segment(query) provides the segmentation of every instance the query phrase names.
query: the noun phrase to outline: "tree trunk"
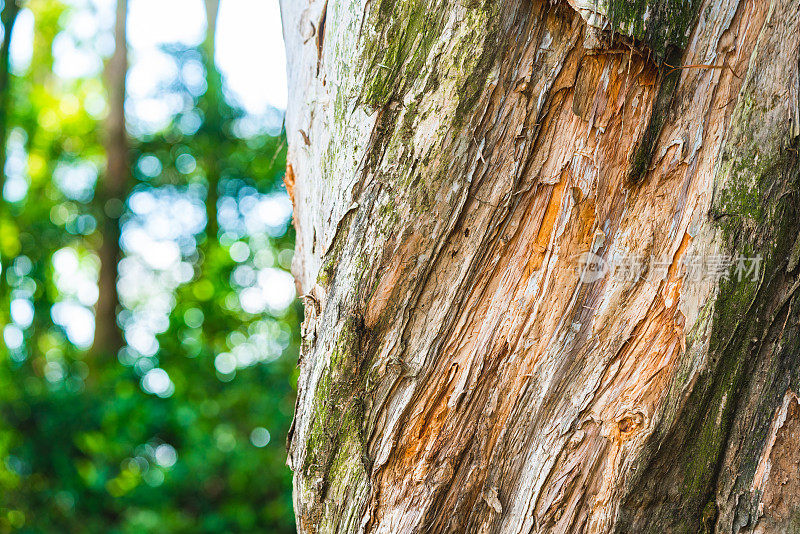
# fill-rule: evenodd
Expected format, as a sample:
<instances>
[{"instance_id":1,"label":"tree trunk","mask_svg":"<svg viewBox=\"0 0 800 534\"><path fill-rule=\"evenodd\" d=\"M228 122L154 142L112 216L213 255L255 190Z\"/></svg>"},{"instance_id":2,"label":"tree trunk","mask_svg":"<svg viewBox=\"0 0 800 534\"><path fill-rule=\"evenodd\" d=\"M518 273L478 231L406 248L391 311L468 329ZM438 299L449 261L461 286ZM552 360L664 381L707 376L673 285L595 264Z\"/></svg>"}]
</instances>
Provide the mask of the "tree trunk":
<instances>
[{"instance_id":1,"label":"tree trunk","mask_svg":"<svg viewBox=\"0 0 800 534\"><path fill-rule=\"evenodd\" d=\"M290 149L286 180L295 204L297 239L294 271L307 303L297 405L289 446L298 527L301 532L796 532L800 523L800 291L800 189L798 151L800 11L796 0L507 0L500 2L472 0L282 0L284 35L287 44L290 96L286 123Z\"/></svg>"},{"instance_id":2,"label":"tree trunk","mask_svg":"<svg viewBox=\"0 0 800 534\"><path fill-rule=\"evenodd\" d=\"M215 62L216 40L216 29L220 0L204 0L207 21L206 36L203 45L207 87L206 92L201 98L204 102L205 113L203 129L212 134L218 136L223 127L223 120L221 114L221 106L223 102L222 78ZM218 143L212 143L204 156L205 162L204 166L207 184L207 193L205 201L207 225L204 251L207 255L218 238L219 227L218 218L219 186L223 155Z\"/></svg>"},{"instance_id":3,"label":"tree trunk","mask_svg":"<svg viewBox=\"0 0 800 534\"><path fill-rule=\"evenodd\" d=\"M0 24L2 24L3 34L0 44L0 207L5 208L4 188L6 179L5 170L7 155L7 144L9 125L9 110L11 99L10 45L14 25L20 10L19 4L14 0L6 0L0 12ZM11 263L9 258L0 256L0 298L4 298L8 292L8 286L2 279Z\"/></svg>"},{"instance_id":4,"label":"tree trunk","mask_svg":"<svg viewBox=\"0 0 800 534\"><path fill-rule=\"evenodd\" d=\"M125 124L124 105L126 92L125 87L128 63L126 30L127 0L117 0L115 28L115 50L106 67L106 75L108 87L109 111L106 123L106 147L107 165L104 180L101 185L99 193L106 217L103 226L103 240L99 253L101 265L98 284L99 296L96 308L96 326L93 350L98 353L115 355L123 345L122 335L116 319L116 314L119 303L117 288L118 266L121 255L119 219L130 181L129 148Z\"/></svg>"},{"instance_id":5,"label":"tree trunk","mask_svg":"<svg viewBox=\"0 0 800 534\"><path fill-rule=\"evenodd\" d=\"M10 47L14 24L21 8L16 0L6 0L0 12L0 23L2 23L3 35L0 44L0 203L3 202L3 192L5 180L6 146L8 131L8 122L10 98L10 81L11 77L10 66Z\"/></svg>"}]
</instances>

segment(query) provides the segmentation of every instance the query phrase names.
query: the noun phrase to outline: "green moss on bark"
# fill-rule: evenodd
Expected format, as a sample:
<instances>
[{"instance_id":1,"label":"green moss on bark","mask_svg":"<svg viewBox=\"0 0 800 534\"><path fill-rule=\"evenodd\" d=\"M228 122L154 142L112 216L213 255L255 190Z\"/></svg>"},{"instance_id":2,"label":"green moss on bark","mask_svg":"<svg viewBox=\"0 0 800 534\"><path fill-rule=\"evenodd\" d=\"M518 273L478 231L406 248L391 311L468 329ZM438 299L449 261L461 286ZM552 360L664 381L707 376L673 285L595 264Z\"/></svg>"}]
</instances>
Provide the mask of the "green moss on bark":
<instances>
[{"instance_id":1,"label":"green moss on bark","mask_svg":"<svg viewBox=\"0 0 800 534\"><path fill-rule=\"evenodd\" d=\"M667 59L670 48L684 49L700 4L700 0L608 0L608 17L615 32L631 37L646 46L652 53L657 64Z\"/></svg>"},{"instance_id":2,"label":"green moss on bark","mask_svg":"<svg viewBox=\"0 0 800 534\"><path fill-rule=\"evenodd\" d=\"M438 39L441 33L443 22L434 1L414 0L399 2L391 0L381 0L367 15L366 25L369 29L370 35L365 42L363 61L367 75L362 101L366 104L376 108L383 107L392 100L401 97L422 70L433 45Z\"/></svg>"},{"instance_id":3,"label":"green moss on bark","mask_svg":"<svg viewBox=\"0 0 800 534\"><path fill-rule=\"evenodd\" d=\"M340 450L357 450L359 455L364 456L362 430L364 412L362 399L359 395L363 392L366 379L364 372L366 356L363 351L364 329L361 317L352 316L344 321L338 334L334 349L330 355L329 362L320 379L315 392L311 428L306 446L307 452L302 470L306 478L317 480L319 484L313 489L323 498L329 486L340 486L343 481L367 476L362 461L353 462L351 458L341 459Z\"/></svg>"}]
</instances>

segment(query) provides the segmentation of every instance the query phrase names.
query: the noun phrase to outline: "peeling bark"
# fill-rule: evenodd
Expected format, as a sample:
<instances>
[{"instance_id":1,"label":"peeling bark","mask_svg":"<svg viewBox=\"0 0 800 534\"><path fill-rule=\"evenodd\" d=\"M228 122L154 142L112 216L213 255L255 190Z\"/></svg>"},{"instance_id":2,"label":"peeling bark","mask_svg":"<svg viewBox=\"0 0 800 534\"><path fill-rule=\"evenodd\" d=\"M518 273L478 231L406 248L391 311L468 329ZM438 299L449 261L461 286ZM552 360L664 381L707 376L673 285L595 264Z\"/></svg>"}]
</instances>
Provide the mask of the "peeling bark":
<instances>
[{"instance_id":1,"label":"peeling bark","mask_svg":"<svg viewBox=\"0 0 800 534\"><path fill-rule=\"evenodd\" d=\"M290 75L288 188L294 202L297 237L294 271L307 304L297 406L289 447L298 527L301 532L786 532L797 528L797 448L800 332L800 188L798 182L798 71L800 11L795 0L482 1L289 0L281 2ZM763 257L758 279L727 277L718 269L691 277L690 258ZM589 279L577 269L588 252L611 262L612 258L659 258L635 278L621 268Z\"/></svg>"}]
</instances>

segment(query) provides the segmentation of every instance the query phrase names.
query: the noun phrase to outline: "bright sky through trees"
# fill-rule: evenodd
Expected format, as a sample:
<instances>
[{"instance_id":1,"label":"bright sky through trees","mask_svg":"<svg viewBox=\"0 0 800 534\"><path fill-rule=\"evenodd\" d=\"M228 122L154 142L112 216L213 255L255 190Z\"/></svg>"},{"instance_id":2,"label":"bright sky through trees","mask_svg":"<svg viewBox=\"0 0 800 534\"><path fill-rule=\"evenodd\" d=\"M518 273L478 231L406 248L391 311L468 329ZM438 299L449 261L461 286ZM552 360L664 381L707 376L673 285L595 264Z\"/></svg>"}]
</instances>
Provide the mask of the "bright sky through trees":
<instances>
[{"instance_id":1,"label":"bright sky through trees","mask_svg":"<svg viewBox=\"0 0 800 534\"><path fill-rule=\"evenodd\" d=\"M218 20L216 62L232 95L247 112L258 116L268 112L270 107L285 109L286 93L285 56L280 24L280 14L277 0L221 0ZM142 71L135 76L139 86L128 88L134 93L151 90L153 84L169 75L164 69L164 61L159 61L157 49L160 44L179 42L188 45L197 45L202 41L205 29L205 16L202 0L130 0L128 23L128 35L134 67ZM69 29L79 38L92 38L98 28L104 30L103 38L93 43L96 52L108 54L113 46L111 30L114 2L110 0L70 0L71 5L91 7L97 10L97 15L87 12L76 16ZM87 76L98 73L101 66L99 58L88 51L64 45L55 49L61 75L67 77ZM12 64L15 72L22 72L31 61L33 33L33 14L25 8L18 17L11 47ZM258 66L253 64L253 57L258 57Z\"/></svg>"},{"instance_id":2,"label":"bright sky through trees","mask_svg":"<svg viewBox=\"0 0 800 534\"><path fill-rule=\"evenodd\" d=\"M243 133L265 130L275 134L280 130L286 102L285 58L277 0L221 0L217 25L216 62L225 82L226 98L246 111L248 115L241 120ZM191 83L203 83L204 73L201 65L184 67L182 73L175 72L175 63L161 48L166 45L198 46L203 40L206 28L203 0L130 0L127 26L131 63L127 79L128 93L126 112L132 134L153 133L164 128L182 108L181 100L166 98L162 88L178 76ZM68 0L76 8L67 25L69 35L60 35L54 44L55 74L66 80L101 75L104 58L113 50L113 0ZM141 230L122 237L152 268L168 269L178 262L177 235L153 239ZM71 341L81 347L91 346L95 322L89 311L70 301L59 303L53 311L53 320L65 328ZM294 295L291 279L283 274L267 273L260 278L268 285L258 290L251 288L243 291L241 298L244 310L262 309L267 301L288 305ZM32 11L24 8L17 21L11 46L12 66L15 73L22 74L31 62L34 23ZM171 220L162 209L160 219L149 219L150 227L186 228L185 232L194 233L202 229L202 201L183 198L182 202L187 209L173 210ZM61 167L53 176L65 193L80 196L83 192L90 193L97 179L97 170L85 162L71 168ZM264 199L259 213L277 227L283 226L291 213L286 197ZM6 197L24 195L27 189L20 179L6 184ZM134 275L121 278L123 296L127 288L142 288L143 277ZM153 341L134 328L129 341L156 348ZM96 267L86 265L81 272L86 285ZM134 214L141 205L135 194L131 200ZM260 58L257 67L253 63L253 57ZM149 294L148 306L155 295ZM105 111L98 105L98 115Z\"/></svg>"}]
</instances>

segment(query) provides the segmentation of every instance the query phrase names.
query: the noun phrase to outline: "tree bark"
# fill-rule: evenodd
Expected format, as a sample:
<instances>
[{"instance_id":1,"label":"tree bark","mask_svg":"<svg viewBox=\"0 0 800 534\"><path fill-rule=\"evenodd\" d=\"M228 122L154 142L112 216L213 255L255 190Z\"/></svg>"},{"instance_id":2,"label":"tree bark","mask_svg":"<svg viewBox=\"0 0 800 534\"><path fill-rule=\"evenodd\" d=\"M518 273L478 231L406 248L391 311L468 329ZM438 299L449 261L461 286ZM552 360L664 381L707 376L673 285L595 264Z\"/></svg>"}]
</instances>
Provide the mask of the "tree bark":
<instances>
[{"instance_id":1,"label":"tree bark","mask_svg":"<svg viewBox=\"0 0 800 534\"><path fill-rule=\"evenodd\" d=\"M296 413L288 443L298 527L301 532L795 532L800 522L800 291L800 194L798 72L800 13L796 0L509 0L494 2L455 0L282 0L289 73L287 186L294 202L297 245L293 269L307 304ZM587 256L618 268L591 272ZM740 256L748 272L723 269Z\"/></svg>"},{"instance_id":2,"label":"tree bark","mask_svg":"<svg viewBox=\"0 0 800 534\"><path fill-rule=\"evenodd\" d=\"M117 288L118 266L121 257L119 220L130 182L129 147L125 123L124 107L126 91L125 85L128 66L126 29L127 9L127 0L117 0L115 27L115 50L106 67L106 77L108 89L109 112L106 121L106 138L105 145L107 161L105 176L99 191L100 200L106 216L103 225L103 240L99 253L101 265L98 284L99 294L96 310L96 325L93 352L114 356L124 344L121 331L117 323L117 311L119 300Z\"/></svg>"}]
</instances>

